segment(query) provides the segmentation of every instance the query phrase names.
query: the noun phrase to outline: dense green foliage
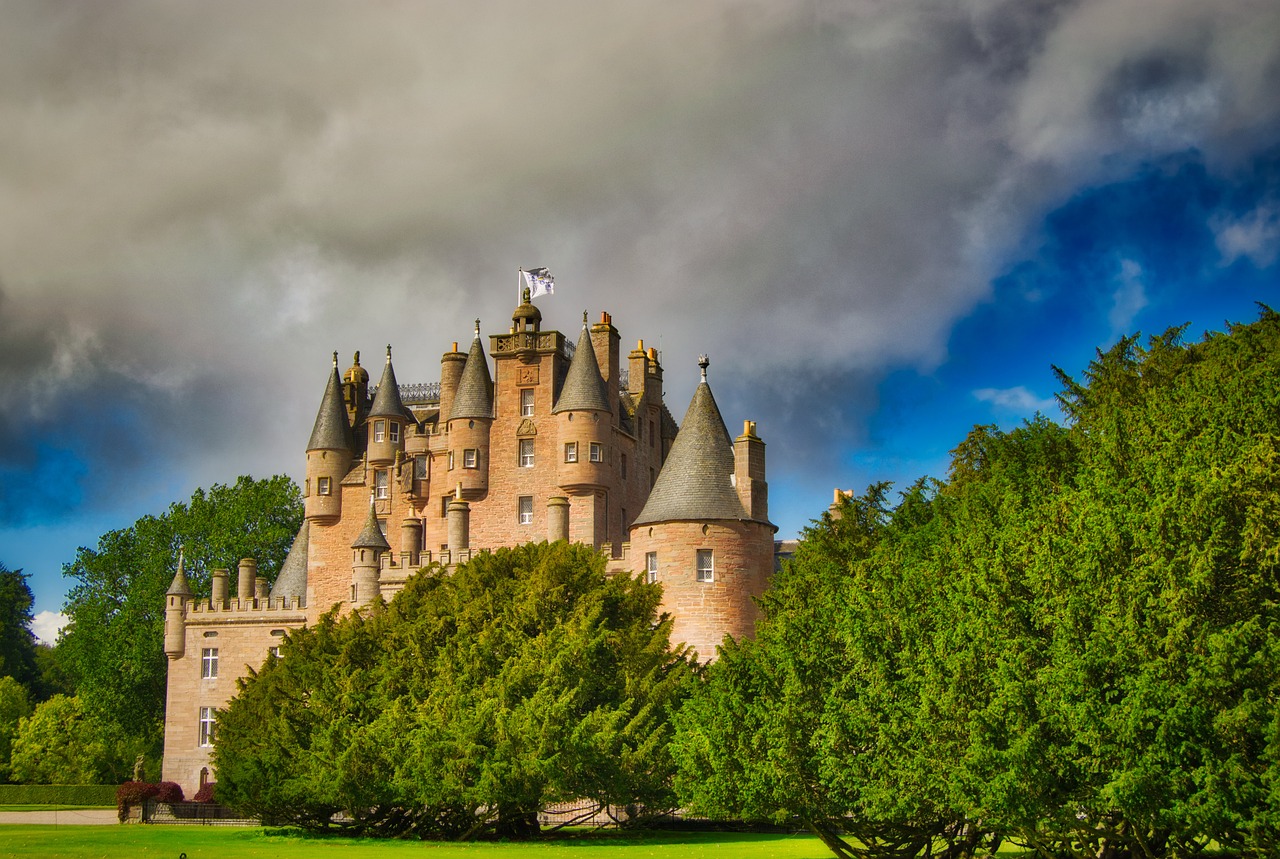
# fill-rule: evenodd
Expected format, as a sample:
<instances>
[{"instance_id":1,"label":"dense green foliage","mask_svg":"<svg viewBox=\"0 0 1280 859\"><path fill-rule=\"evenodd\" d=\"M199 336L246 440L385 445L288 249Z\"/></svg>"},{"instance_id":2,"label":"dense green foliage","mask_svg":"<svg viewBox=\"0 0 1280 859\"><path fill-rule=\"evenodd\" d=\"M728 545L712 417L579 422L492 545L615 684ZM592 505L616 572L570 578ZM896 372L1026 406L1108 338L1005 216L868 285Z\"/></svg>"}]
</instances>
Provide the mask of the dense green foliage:
<instances>
[{"instance_id":1,"label":"dense green foliage","mask_svg":"<svg viewBox=\"0 0 1280 859\"><path fill-rule=\"evenodd\" d=\"M302 505L298 489L288 477L278 476L262 480L240 477L234 486L217 485L196 491L188 503L173 503L164 515L141 517L132 527L103 534L96 549L82 548L63 573L79 582L69 593L64 611L70 620L57 647L66 670L71 674L86 717L100 727L99 736L111 740L104 752L111 760L105 765L128 774L138 753L146 755L152 776L158 776L167 665L163 649L164 595L175 575L180 546L184 546L186 573L195 593L207 596L211 571L216 568L234 569L241 557L257 558L259 574L273 581L302 521Z\"/></svg>"},{"instance_id":2,"label":"dense green foliage","mask_svg":"<svg viewBox=\"0 0 1280 859\"><path fill-rule=\"evenodd\" d=\"M99 807L107 807L116 805L117 784L104 785L99 784L77 785L55 784L41 784L39 785L0 785L0 805L53 805Z\"/></svg>"},{"instance_id":3,"label":"dense green foliage","mask_svg":"<svg viewBox=\"0 0 1280 859\"><path fill-rule=\"evenodd\" d=\"M22 719L13 740L10 764L14 781L32 784L96 784L121 779L125 772L110 753L110 739L99 726L86 717L79 699L57 695L37 706L29 717Z\"/></svg>"},{"instance_id":4,"label":"dense green foliage","mask_svg":"<svg viewBox=\"0 0 1280 859\"><path fill-rule=\"evenodd\" d=\"M0 677L0 785L10 779L10 758L13 739L17 732L20 720L31 714L31 705L26 688L11 676Z\"/></svg>"},{"instance_id":5,"label":"dense green foliage","mask_svg":"<svg viewBox=\"0 0 1280 859\"><path fill-rule=\"evenodd\" d=\"M680 798L696 811L804 822L838 855L974 855L1010 839L1049 857L1188 856L1212 841L1245 852L1272 853L1280 847L1280 580L1280 316L1266 309L1259 320L1184 346L1178 330L1150 340L1145 349L1129 338L1097 357L1079 383L1061 374L1068 428L1040 418L1010 432L979 426L955 451L947 482L918 482L891 509L884 485L841 504L809 529L794 559L775 579L755 641L729 647L680 714L674 744Z\"/></svg>"},{"instance_id":6,"label":"dense green foliage","mask_svg":"<svg viewBox=\"0 0 1280 859\"><path fill-rule=\"evenodd\" d=\"M336 811L347 811L353 829L370 834L472 837L487 833L521 837L537 830L536 813L550 803L579 800L651 811L670 809L669 715L682 700L694 673L685 655L669 651L669 620L658 617L659 588L625 576L605 577L603 556L589 547L555 542L479 554L450 574L436 566L418 573L390 604L340 618L330 612L317 626L291 632L278 659L270 658L261 670L241 682L239 694L219 717L214 755L220 801L266 818L324 829Z\"/></svg>"},{"instance_id":7,"label":"dense green foliage","mask_svg":"<svg viewBox=\"0 0 1280 859\"><path fill-rule=\"evenodd\" d=\"M0 562L0 677L10 676L28 688L39 679L39 671L36 664L36 645L34 635L31 631L33 596L21 570L12 571Z\"/></svg>"}]
</instances>

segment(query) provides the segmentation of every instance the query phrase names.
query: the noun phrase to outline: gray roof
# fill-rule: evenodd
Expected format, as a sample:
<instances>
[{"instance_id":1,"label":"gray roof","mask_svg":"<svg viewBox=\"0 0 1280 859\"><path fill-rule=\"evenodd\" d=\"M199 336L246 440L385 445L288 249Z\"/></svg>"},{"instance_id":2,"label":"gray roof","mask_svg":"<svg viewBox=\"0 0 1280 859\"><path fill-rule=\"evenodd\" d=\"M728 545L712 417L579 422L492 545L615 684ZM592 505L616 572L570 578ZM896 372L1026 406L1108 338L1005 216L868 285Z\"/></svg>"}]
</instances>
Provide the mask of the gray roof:
<instances>
[{"instance_id":1,"label":"gray roof","mask_svg":"<svg viewBox=\"0 0 1280 859\"><path fill-rule=\"evenodd\" d=\"M341 384L335 360L322 400L308 445L306 450L353 450L350 428L342 395Z\"/></svg>"},{"instance_id":2,"label":"gray roof","mask_svg":"<svg viewBox=\"0 0 1280 859\"><path fill-rule=\"evenodd\" d=\"M393 417L403 420L405 416L405 410L399 393L399 389L391 361L391 347L387 346L387 360L368 417Z\"/></svg>"},{"instance_id":3,"label":"gray roof","mask_svg":"<svg viewBox=\"0 0 1280 859\"><path fill-rule=\"evenodd\" d=\"M375 509L371 501L369 509L369 515L363 529L352 544L351 548L373 548L384 552L389 551L390 547L382 533L377 520Z\"/></svg>"},{"instance_id":4,"label":"gray roof","mask_svg":"<svg viewBox=\"0 0 1280 859\"><path fill-rule=\"evenodd\" d=\"M607 388L602 376L588 330L584 325L560 394L551 413L559 413L572 410L582 410L611 411L608 400Z\"/></svg>"},{"instance_id":5,"label":"gray roof","mask_svg":"<svg viewBox=\"0 0 1280 859\"><path fill-rule=\"evenodd\" d=\"M180 550L179 562L175 576L170 586L166 592L166 595L176 595L189 597L193 595L185 574L183 552Z\"/></svg>"},{"instance_id":6,"label":"gray roof","mask_svg":"<svg viewBox=\"0 0 1280 859\"><path fill-rule=\"evenodd\" d=\"M476 334L468 354L453 401L449 420L464 418L492 418L493 412L492 383L487 361L477 329Z\"/></svg>"},{"instance_id":7,"label":"gray roof","mask_svg":"<svg viewBox=\"0 0 1280 859\"><path fill-rule=\"evenodd\" d=\"M703 380L696 389L682 425L646 503L632 526L668 521L743 520L748 518L731 479L734 472L734 455L732 443L708 384Z\"/></svg>"},{"instance_id":8,"label":"gray roof","mask_svg":"<svg viewBox=\"0 0 1280 859\"><path fill-rule=\"evenodd\" d=\"M307 583L307 575L309 544L309 521L304 519L270 593L272 599L287 597L291 599L305 598Z\"/></svg>"}]
</instances>

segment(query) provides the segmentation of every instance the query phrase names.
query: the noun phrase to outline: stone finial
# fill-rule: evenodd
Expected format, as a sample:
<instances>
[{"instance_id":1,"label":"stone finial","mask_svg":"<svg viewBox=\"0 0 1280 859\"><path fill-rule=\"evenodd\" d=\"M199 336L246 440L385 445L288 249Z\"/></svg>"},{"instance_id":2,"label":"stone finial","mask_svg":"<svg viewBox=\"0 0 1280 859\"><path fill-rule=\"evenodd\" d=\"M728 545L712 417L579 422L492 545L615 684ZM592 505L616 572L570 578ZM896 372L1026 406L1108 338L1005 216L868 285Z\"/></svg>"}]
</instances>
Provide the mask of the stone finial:
<instances>
[{"instance_id":1,"label":"stone finial","mask_svg":"<svg viewBox=\"0 0 1280 859\"><path fill-rule=\"evenodd\" d=\"M335 369L338 367L338 352L335 350L332 354L332 364Z\"/></svg>"},{"instance_id":2,"label":"stone finial","mask_svg":"<svg viewBox=\"0 0 1280 859\"><path fill-rule=\"evenodd\" d=\"M529 288L525 287L522 292L522 304L531 304L531 292Z\"/></svg>"},{"instance_id":3,"label":"stone finial","mask_svg":"<svg viewBox=\"0 0 1280 859\"><path fill-rule=\"evenodd\" d=\"M360 366L360 354L359 350L354 352L353 361L354 366Z\"/></svg>"},{"instance_id":4,"label":"stone finial","mask_svg":"<svg viewBox=\"0 0 1280 859\"><path fill-rule=\"evenodd\" d=\"M699 355L698 361L698 365L701 369L701 381L706 384L707 380L707 369L710 363L708 355L706 353Z\"/></svg>"},{"instance_id":5,"label":"stone finial","mask_svg":"<svg viewBox=\"0 0 1280 859\"><path fill-rule=\"evenodd\" d=\"M583 327L584 329L588 327L588 311L584 309L583 314Z\"/></svg>"},{"instance_id":6,"label":"stone finial","mask_svg":"<svg viewBox=\"0 0 1280 859\"><path fill-rule=\"evenodd\" d=\"M480 325L481 321L478 317L475 321L474 334L474 339L480 339Z\"/></svg>"},{"instance_id":7,"label":"stone finial","mask_svg":"<svg viewBox=\"0 0 1280 859\"><path fill-rule=\"evenodd\" d=\"M391 362L391 356L392 348L389 343L386 348L386 361L389 365Z\"/></svg>"}]
</instances>

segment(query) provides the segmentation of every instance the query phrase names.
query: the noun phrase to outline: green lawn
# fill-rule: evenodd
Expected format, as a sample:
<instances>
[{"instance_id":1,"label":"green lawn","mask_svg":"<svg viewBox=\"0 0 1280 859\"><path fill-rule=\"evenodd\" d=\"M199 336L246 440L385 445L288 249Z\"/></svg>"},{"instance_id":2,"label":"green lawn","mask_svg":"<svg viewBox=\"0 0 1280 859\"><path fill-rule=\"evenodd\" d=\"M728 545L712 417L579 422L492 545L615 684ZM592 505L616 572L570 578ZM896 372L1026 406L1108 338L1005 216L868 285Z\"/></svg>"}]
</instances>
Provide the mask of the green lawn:
<instances>
[{"instance_id":1,"label":"green lawn","mask_svg":"<svg viewBox=\"0 0 1280 859\"><path fill-rule=\"evenodd\" d=\"M193 826L49 826L14 824L0 826L0 857L40 857L44 859L76 859L123 856L160 859L176 859L185 852L187 859L232 859L263 856L272 859L362 859L387 856L422 857L426 859L511 859L528 856L538 859L650 859L824 859L831 855L818 840L806 835L755 835L728 833L650 833L641 836L611 832L533 843L485 843L471 844L298 837L279 830Z\"/></svg>"}]
</instances>

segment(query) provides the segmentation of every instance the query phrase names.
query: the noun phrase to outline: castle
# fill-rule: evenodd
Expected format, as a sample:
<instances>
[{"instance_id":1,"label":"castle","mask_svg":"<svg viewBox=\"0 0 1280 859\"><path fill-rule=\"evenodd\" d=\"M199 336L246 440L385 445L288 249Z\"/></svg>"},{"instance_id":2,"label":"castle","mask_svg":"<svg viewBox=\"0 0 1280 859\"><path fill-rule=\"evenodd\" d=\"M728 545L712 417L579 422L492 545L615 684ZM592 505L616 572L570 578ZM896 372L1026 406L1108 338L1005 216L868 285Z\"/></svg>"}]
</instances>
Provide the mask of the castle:
<instances>
[{"instance_id":1,"label":"castle","mask_svg":"<svg viewBox=\"0 0 1280 859\"><path fill-rule=\"evenodd\" d=\"M262 663L290 629L312 623L336 605L350 611L395 594L421 566L456 566L477 551L543 540L568 540L592 545L606 556L609 573L641 574L664 587L662 610L674 616L673 642L686 642L706 660L725 635L751 636L758 610L753 598L764 592L774 567L774 531L768 519L764 447L751 421L731 440L706 379L708 361L700 359L702 377L679 429L663 401L663 371L656 351L640 342L621 365L618 333L607 313L590 326L585 313L576 348L558 331L541 331L541 314L526 292L508 332L488 338L493 368L482 344L478 319L469 351L443 354L438 385L398 385L389 346L379 382L370 397L368 373L358 360L340 377L336 352L306 452L305 520L273 586L258 576L254 560L241 560L234 598L226 569L213 571L210 599L195 600L181 564L166 595L165 642L168 667L163 779L179 783L189 795L210 779L215 713L234 695L236 679Z\"/></svg>"}]
</instances>

